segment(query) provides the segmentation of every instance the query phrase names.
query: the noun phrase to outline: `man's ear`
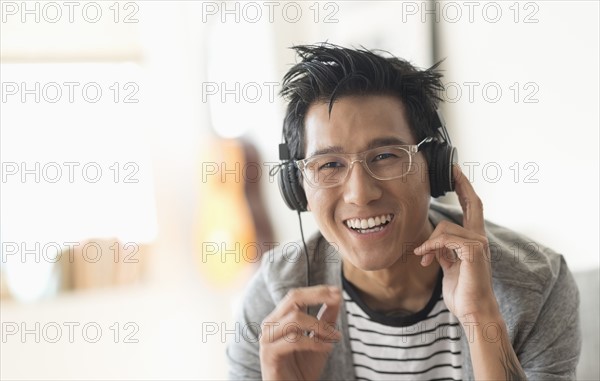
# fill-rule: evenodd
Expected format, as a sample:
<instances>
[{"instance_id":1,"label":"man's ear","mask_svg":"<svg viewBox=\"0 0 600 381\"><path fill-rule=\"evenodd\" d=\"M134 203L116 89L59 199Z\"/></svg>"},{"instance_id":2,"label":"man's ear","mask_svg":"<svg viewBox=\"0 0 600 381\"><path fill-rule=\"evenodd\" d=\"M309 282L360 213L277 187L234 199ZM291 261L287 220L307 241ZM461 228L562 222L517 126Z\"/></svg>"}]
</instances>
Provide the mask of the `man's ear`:
<instances>
[{"instance_id":1,"label":"man's ear","mask_svg":"<svg viewBox=\"0 0 600 381\"><path fill-rule=\"evenodd\" d=\"M311 211L310 205L307 200L307 208L306 206L307 210L307 211Z\"/></svg>"}]
</instances>

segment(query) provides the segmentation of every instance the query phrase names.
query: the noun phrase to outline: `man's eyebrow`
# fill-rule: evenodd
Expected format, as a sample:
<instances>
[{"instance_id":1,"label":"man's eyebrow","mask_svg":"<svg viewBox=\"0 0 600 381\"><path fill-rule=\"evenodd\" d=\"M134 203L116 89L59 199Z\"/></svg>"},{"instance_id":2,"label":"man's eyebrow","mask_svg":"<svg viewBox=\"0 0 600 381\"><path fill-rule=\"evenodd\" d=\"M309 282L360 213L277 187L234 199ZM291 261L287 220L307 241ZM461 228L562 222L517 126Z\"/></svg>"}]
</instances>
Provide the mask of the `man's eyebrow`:
<instances>
[{"instance_id":1,"label":"man's eyebrow","mask_svg":"<svg viewBox=\"0 0 600 381\"><path fill-rule=\"evenodd\" d=\"M361 151L369 150L374 148L391 145L407 145L411 144L397 137L389 137L385 137L377 138L369 142L367 146L363 149ZM338 146L329 146L322 148L315 151L306 157L310 157L318 155L336 153L344 153L343 147Z\"/></svg>"},{"instance_id":2,"label":"man's eyebrow","mask_svg":"<svg viewBox=\"0 0 600 381\"><path fill-rule=\"evenodd\" d=\"M409 145L410 143L399 138L390 136L391 137L384 137L375 139L369 142L368 146L363 150L367 150L379 147L393 145Z\"/></svg>"},{"instance_id":3,"label":"man's eyebrow","mask_svg":"<svg viewBox=\"0 0 600 381\"><path fill-rule=\"evenodd\" d=\"M318 155L334 153L343 153L343 149L339 146L329 146L322 148L315 151L311 154L306 157L310 157Z\"/></svg>"}]
</instances>

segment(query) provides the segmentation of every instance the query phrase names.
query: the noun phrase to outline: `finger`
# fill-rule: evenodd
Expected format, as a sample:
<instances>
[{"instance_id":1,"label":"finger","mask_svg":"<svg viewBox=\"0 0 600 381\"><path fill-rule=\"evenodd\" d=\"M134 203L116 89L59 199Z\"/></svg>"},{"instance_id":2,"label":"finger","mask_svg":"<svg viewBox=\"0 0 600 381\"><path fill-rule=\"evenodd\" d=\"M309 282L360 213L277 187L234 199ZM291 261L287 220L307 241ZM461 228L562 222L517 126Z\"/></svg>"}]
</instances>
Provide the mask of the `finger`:
<instances>
[{"instance_id":1,"label":"finger","mask_svg":"<svg viewBox=\"0 0 600 381\"><path fill-rule=\"evenodd\" d=\"M341 290L336 287L334 292L332 289L334 299L335 299L333 303L324 303L317 315L317 319L322 320L332 325L335 325L338 317L342 299Z\"/></svg>"},{"instance_id":2,"label":"finger","mask_svg":"<svg viewBox=\"0 0 600 381\"><path fill-rule=\"evenodd\" d=\"M421 262L420 262L423 267L426 267L432 264L435 259L436 255L436 253L428 252L422 255Z\"/></svg>"},{"instance_id":3,"label":"finger","mask_svg":"<svg viewBox=\"0 0 600 381\"><path fill-rule=\"evenodd\" d=\"M415 255L421 255L423 256L429 253L441 252L444 248L455 251L461 261L467 261L471 262L479 258L482 258L485 251L486 242L481 239L471 239L451 234L445 233L429 239L422 244L422 245L415 249ZM450 256L448 259L452 259Z\"/></svg>"},{"instance_id":4,"label":"finger","mask_svg":"<svg viewBox=\"0 0 600 381\"><path fill-rule=\"evenodd\" d=\"M341 295L338 288L331 286L320 285L316 286L291 289L277 307L275 314L281 316L286 314L293 310L304 310L309 306L325 304L332 305L341 303Z\"/></svg>"},{"instance_id":5,"label":"finger","mask_svg":"<svg viewBox=\"0 0 600 381\"><path fill-rule=\"evenodd\" d=\"M261 337L261 342L265 343L274 342L279 340L294 341L297 336L310 334L315 340L328 341L338 341L341 337L341 333L332 325L325 321L317 319L301 311L293 311L276 321L265 319L262 324L263 335Z\"/></svg>"},{"instance_id":6,"label":"finger","mask_svg":"<svg viewBox=\"0 0 600 381\"><path fill-rule=\"evenodd\" d=\"M480 235L452 222L445 220L439 222L428 239L428 241L444 234L449 234L464 237L473 240L477 240L481 238ZM414 251L416 255L421 256L421 265L426 267L433 263L436 258L437 252L433 252L430 250L425 250L422 248L417 247ZM437 248L433 249L433 251L438 251L444 248L441 245Z\"/></svg>"},{"instance_id":7,"label":"finger","mask_svg":"<svg viewBox=\"0 0 600 381\"><path fill-rule=\"evenodd\" d=\"M483 235L485 234L483 211L483 206L481 200L475 191L472 185L463 173L458 165L453 165L453 173L455 181L455 190L458 196L461 207L463 211L463 225L466 229L471 230Z\"/></svg>"},{"instance_id":8,"label":"finger","mask_svg":"<svg viewBox=\"0 0 600 381\"><path fill-rule=\"evenodd\" d=\"M470 246L472 241L486 242L487 238L484 236L472 231L468 230L463 227L449 221L444 220L439 223L438 224L430 236L430 237L414 250L415 255L420 256L429 256L428 253L441 249L450 242L450 243L454 242L457 248L461 243L468 242ZM426 264L431 263L433 258L421 259Z\"/></svg>"},{"instance_id":9,"label":"finger","mask_svg":"<svg viewBox=\"0 0 600 381\"><path fill-rule=\"evenodd\" d=\"M290 335L298 334L303 335L307 335L315 340L328 341L333 341L337 342L341 337L341 332L336 329L335 325L300 312L298 315L292 314L285 317L280 323L280 331L284 338Z\"/></svg>"},{"instance_id":10,"label":"finger","mask_svg":"<svg viewBox=\"0 0 600 381\"><path fill-rule=\"evenodd\" d=\"M442 249L427 252L422 256L421 263L422 267L426 267L430 265L435 261L439 263L444 271L445 271L449 268L455 263L459 260L458 255L452 250L446 249L444 246Z\"/></svg>"},{"instance_id":11,"label":"finger","mask_svg":"<svg viewBox=\"0 0 600 381\"><path fill-rule=\"evenodd\" d=\"M301 335L294 339L284 340L280 340L269 345L269 353L275 353L279 356L285 356L295 352L328 353L332 351L334 342L318 341L306 336Z\"/></svg>"}]
</instances>

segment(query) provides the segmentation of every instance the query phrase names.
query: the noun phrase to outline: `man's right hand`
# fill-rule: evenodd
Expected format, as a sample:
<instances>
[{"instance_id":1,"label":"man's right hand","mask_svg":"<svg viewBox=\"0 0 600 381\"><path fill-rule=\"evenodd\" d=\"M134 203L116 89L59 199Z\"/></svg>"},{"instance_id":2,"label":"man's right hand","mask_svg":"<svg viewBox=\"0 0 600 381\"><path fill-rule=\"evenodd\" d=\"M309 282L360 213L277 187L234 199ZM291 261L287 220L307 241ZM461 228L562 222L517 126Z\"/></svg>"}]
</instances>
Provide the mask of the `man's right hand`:
<instances>
[{"instance_id":1,"label":"man's right hand","mask_svg":"<svg viewBox=\"0 0 600 381\"><path fill-rule=\"evenodd\" d=\"M325 364L334 344L341 339L341 334L335 327L337 317L342 300L341 291L336 287L322 285L291 290L270 315L266 317L262 324L262 334L260 340L260 357L263 380L317 380L323 371ZM316 318L307 314L306 307L315 305L323 305Z\"/></svg>"}]
</instances>

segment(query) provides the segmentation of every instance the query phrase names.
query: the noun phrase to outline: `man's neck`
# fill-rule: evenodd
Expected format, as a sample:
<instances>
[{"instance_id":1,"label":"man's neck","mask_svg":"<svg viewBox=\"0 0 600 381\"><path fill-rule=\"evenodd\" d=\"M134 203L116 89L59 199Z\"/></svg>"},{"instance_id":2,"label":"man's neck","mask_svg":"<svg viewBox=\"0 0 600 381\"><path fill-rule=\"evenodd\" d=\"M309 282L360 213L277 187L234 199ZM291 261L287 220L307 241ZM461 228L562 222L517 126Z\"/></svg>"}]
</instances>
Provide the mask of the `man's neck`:
<instances>
[{"instance_id":1,"label":"man's neck","mask_svg":"<svg viewBox=\"0 0 600 381\"><path fill-rule=\"evenodd\" d=\"M373 310L393 315L408 315L423 309L429 300L435 287L440 269L439 265L436 260L429 267L423 267L420 263L421 257L415 255L411 252L404 252L399 260L390 267L382 270L370 271L364 271L355 267L347 261L343 261L343 269L345 278L356 287L364 303ZM425 241L431 235L433 228L430 222L425 229L419 244Z\"/></svg>"}]
</instances>

